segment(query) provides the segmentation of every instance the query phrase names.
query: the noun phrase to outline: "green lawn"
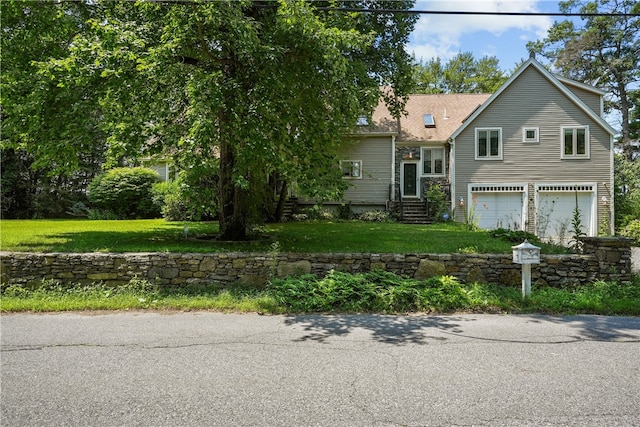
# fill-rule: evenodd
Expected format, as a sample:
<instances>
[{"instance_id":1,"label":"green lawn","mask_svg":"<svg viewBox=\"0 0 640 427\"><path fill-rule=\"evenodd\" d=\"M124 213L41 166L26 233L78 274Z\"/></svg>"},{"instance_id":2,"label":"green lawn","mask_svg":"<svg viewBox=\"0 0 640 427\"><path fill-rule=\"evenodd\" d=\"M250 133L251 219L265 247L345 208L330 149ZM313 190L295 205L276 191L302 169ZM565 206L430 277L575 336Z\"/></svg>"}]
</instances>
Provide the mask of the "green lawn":
<instances>
[{"instance_id":1,"label":"green lawn","mask_svg":"<svg viewBox=\"0 0 640 427\"><path fill-rule=\"evenodd\" d=\"M294 222L265 225L259 232L257 239L249 242L221 242L212 238L218 231L217 223L197 223L169 222L159 220L123 220L107 221L85 220L4 220L0 222L0 248L4 251L39 252L189 252L269 251L276 241L279 245L279 250L285 252L334 252L399 253L509 253L513 243L490 237L486 231L469 232L463 225L451 222L445 224L419 225L349 221ZM555 253L564 252L562 248L544 245L541 253ZM187 239L184 235L185 226L189 231Z\"/></svg>"}]
</instances>

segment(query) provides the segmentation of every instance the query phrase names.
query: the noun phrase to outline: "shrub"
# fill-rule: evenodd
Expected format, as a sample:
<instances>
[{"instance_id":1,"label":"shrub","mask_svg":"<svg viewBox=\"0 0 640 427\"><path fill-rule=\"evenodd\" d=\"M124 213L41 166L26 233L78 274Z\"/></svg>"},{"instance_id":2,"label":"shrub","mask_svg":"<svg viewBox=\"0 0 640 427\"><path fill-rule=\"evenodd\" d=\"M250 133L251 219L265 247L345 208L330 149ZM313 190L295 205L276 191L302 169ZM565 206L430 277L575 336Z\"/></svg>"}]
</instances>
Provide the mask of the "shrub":
<instances>
[{"instance_id":1,"label":"shrub","mask_svg":"<svg viewBox=\"0 0 640 427\"><path fill-rule=\"evenodd\" d=\"M193 220L193 213L190 212L180 192L180 187L178 181L169 181L155 184L153 187L153 198L154 204L158 207L162 214L163 218L169 221L189 221Z\"/></svg>"},{"instance_id":2,"label":"shrub","mask_svg":"<svg viewBox=\"0 0 640 427\"><path fill-rule=\"evenodd\" d=\"M215 186L211 189L211 184L207 182L195 182L189 183L188 178L185 174L181 174L176 180L154 184L153 189L153 201L165 219L169 221L191 221L212 220L217 217L215 197Z\"/></svg>"},{"instance_id":3,"label":"shrub","mask_svg":"<svg viewBox=\"0 0 640 427\"><path fill-rule=\"evenodd\" d=\"M494 238L498 238L505 241L516 244L522 243L525 239L534 244L540 244L538 237L531 233L525 231L519 230L513 230L501 228L496 229L488 231L489 235Z\"/></svg>"},{"instance_id":4,"label":"shrub","mask_svg":"<svg viewBox=\"0 0 640 427\"><path fill-rule=\"evenodd\" d=\"M333 220L334 216L331 212L323 208L321 204L317 204L312 207L302 211L303 215L307 215L305 219L312 220Z\"/></svg>"},{"instance_id":5,"label":"shrub","mask_svg":"<svg viewBox=\"0 0 640 427\"><path fill-rule=\"evenodd\" d=\"M640 219L636 219L631 221L621 230L620 234L627 237L634 239L640 244Z\"/></svg>"},{"instance_id":6,"label":"shrub","mask_svg":"<svg viewBox=\"0 0 640 427\"><path fill-rule=\"evenodd\" d=\"M435 221L445 221L446 219L443 215L447 213L446 199L446 195L442 188L440 184L435 184L430 186L427 192L428 207L429 211L429 216Z\"/></svg>"},{"instance_id":7,"label":"shrub","mask_svg":"<svg viewBox=\"0 0 640 427\"><path fill-rule=\"evenodd\" d=\"M331 271L324 278L318 278L313 275L272 280L267 290L279 304L290 310L298 312L371 312L394 313L422 311L453 311L469 305L471 301L469 294L454 277L444 276L421 281L402 277L389 272L378 270L372 272L353 274Z\"/></svg>"},{"instance_id":8,"label":"shrub","mask_svg":"<svg viewBox=\"0 0 640 427\"><path fill-rule=\"evenodd\" d=\"M371 222L385 222L392 221L393 219L390 213L387 211L373 210L375 211L368 211L364 212L359 215L359 219L362 221Z\"/></svg>"},{"instance_id":9,"label":"shrub","mask_svg":"<svg viewBox=\"0 0 640 427\"><path fill-rule=\"evenodd\" d=\"M158 206L154 204L152 187L159 179L158 174L151 169L137 167L133 168L116 168L109 170L95 178L88 187L88 198L93 208L103 212L111 212L119 218L151 218L161 216Z\"/></svg>"},{"instance_id":10,"label":"shrub","mask_svg":"<svg viewBox=\"0 0 640 427\"><path fill-rule=\"evenodd\" d=\"M346 203L348 204L342 204L338 207L337 214L339 219L345 220L349 220L353 218L354 214L352 209L351 202Z\"/></svg>"}]
</instances>

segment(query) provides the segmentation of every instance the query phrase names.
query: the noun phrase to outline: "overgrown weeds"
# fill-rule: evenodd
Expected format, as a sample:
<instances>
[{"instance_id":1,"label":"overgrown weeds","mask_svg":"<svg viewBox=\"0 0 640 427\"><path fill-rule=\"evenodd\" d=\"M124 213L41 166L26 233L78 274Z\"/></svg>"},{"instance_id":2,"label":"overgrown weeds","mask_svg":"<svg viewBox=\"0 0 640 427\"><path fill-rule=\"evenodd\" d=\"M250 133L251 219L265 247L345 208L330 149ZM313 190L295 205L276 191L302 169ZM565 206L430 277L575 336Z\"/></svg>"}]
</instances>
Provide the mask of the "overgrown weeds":
<instances>
[{"instance_id":1,"label":"overgrown weeds","mask_svg":"<svg viewBox=\"0 0 640 427\"><path fill-rule=\"evenodd\" d=\"M232 286L223 288L216 285L201 287L161 287L143 280L136 279L125 285L115 287L102 284L89 284L63 285L53 281L44 281L33 287L14 286L4 287L1 292L0 307L1 312L31 311L36 312L84 310L204 310L271 313L382 313L391 314L424 313L479 312L570 314L640 315L640 275L630 283L597 282L574 288L561 289L533 286L532 295L523 299L519 288L477 283L463 284L453 277L445 276L422 280L411 279L380 270L367 273L355 274L332 271L323 277L307 276L273 279L267 287L262 289Z\"/></svg>"}]
</instances>

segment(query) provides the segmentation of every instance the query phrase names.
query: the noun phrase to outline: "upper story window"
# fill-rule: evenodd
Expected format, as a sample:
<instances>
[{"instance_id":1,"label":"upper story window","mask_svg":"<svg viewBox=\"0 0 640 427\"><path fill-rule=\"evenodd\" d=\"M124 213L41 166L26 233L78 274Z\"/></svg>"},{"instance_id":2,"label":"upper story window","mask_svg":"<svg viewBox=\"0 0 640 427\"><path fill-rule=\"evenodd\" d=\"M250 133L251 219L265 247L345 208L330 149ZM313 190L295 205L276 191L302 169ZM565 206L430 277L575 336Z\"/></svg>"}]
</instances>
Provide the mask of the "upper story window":
<instances>
[{"instance_id":1,"label":"upper story window","mask_svg":"<svg viewBox=\"0 0 640 427\"><path fill-rule=\"evenodd\" d=\"M524 127L522 130L523 135L523 139L522 141L526 143L538 143L539 141L539 128L537 127Z\"/></svg>"},{"instance_id":2,"label":"upper story window","mask_svg":"<svg viewBox=\"0 0 640 427\"><path fill-rule=\"evenodd\" d=\"M444 175L445 171L445 166L444 162L445 158L445 153L444 148L440 147L428 148L430 147L422 148L422 153L423 169L422 171L423 175Z\"/></svg>"},{"instance_id":3,"label":"upper story window","mask_svg":"<svg viewBox=\"0 0 640 427\"><path fill-rule=\"evenodd\" d=\"M578 127L561 127L562 147L561 158L566 159L587 159L590 157L589 136L589 130L588 126L582 126Z\"/></svg>"},{"instance_id":4,"label":"upper story window","mask_svg":"<svg viewBox=\"0 0 640 427\"><path fill-rule=\"evenodd\" d=\"M475 137L475 155L476 160L501 160L503 148L502 145L502 128L476 128Z\"/></svg>"},{"instance_id":5,"label":"upper story window","mask_svg":"<svg viewBox=\"0 0 640 427\"><path fill-rule=\"evenodd\" d=\"M342 173L343 178L358 179L362 179L362 161L358 160L357 161L349 160L345 160L340 162Z\"/></svg>"}]
</instances>

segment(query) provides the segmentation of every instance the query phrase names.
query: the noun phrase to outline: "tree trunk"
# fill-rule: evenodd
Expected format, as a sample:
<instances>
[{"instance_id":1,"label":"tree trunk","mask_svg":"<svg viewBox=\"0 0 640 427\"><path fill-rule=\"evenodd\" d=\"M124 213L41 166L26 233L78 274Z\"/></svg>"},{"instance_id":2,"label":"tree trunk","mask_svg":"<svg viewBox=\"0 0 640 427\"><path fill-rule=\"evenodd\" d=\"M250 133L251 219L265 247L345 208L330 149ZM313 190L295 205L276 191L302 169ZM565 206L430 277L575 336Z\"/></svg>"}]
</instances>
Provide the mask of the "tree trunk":
<instances>
[{"instance_id":1,"label":"tree trunk","mask_svg":"<svg viewBox=\"0 0 640 427\"><path fill-rule=\"evenodd\" d=\"M278 204L276 209L275 216L276 221L279 222L282 220L283 213L286 200L287 190L288 188L287 181L283 181L282 184L280 191L279 196Z\"/></svg>"},{"instance_id":2,"label":"tree trunk","mask_svg":"<svg viewBox=\"0 0 640 427\"><path fill-rule=\"evenodd\" d=\"M634 153L633 147L631 145L630 126L629 113L631 107L629 102L628 95L624 79L618 73L614 73L616 84L618 89L620 100L620 108L622 119L621 134L621 138L620 142L625 155L629 161L633 161Z\"/></svg>"},{"instance_id":3,"label":"tree trunk","mask_svg":"<svg viewBox=\"0 0 640 427\"><path fill-rule=\"evenodd\" d=\"M218 188L220 200L220 218L219 223L220 233L219 240L237 241L248 240L247 229L247 219L248 213L246 207L246 192L234 184L233 175L235 163L235 156L233 148L223 134L220 140L220 166Z\"/></svg>"}]
</instances>

